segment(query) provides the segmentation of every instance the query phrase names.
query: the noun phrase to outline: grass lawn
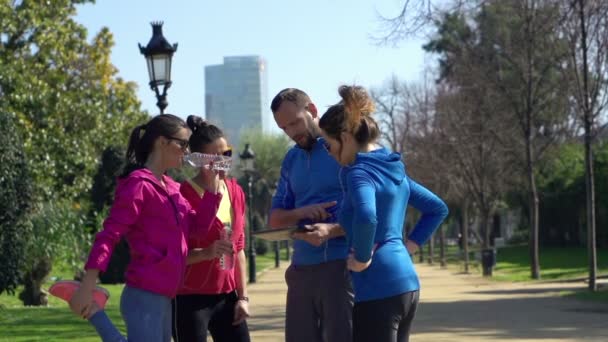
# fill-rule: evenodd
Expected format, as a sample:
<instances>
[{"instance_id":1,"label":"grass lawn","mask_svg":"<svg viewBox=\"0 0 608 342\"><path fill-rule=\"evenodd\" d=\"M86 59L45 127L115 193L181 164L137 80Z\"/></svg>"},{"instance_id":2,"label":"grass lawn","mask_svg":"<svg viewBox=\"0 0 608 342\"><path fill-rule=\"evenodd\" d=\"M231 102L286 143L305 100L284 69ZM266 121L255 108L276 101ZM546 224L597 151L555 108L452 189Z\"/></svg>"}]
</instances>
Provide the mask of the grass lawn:
<instances>
[{"instance_id":1,"label":"grass lawn","mask_svg":"<svg viewBox=\"0 0 608 342\"><path fill-rule=\"evenodd\" d=\"M563 293L564 296L569 297L573 297L578 299L591 301L598 302L603 302L608 304L608 288L601 288L598 292L580 291L568 291Z\"/></svg>"},{"instance_id":2,"label":"grass lawn","mask_svg":"<svg viewBox=\"0 0 608 342\"><path fill-rule=\"evenodd\" d=\"M584 277L588 276L587 259L587 252L586 248L572 247L566 248L540 247L540 258L541 280L565 280ZM499 248L497 252L497 264L493 271L493 280L518 282L523 281L531 281L528 250L527 246ZM462 258L458 253L457 247L449 246L446 252L448 264L453 267L457 267L462 270ZM598 275L608 275L608 249L598 249ZM481 272L481 264L474 252L470 252L470 272ZM439 265L439 254L438 247L435 247L434 263ZM425 263L428 259L428 250L425 250ZM414 260L419 262L419 256L415 255Z\"/></svg>"},{"instance_id":3,"label":"grass lawn","mask_svg":"<svg viewBox=\"0 0 608 342\"><path fill-rule=\"evenodd\" d=\"M587 249L578 247L564 248L540 247L540 267L542 280L562 280L585 277L588 275L587 260ZM495 269L493 278L497 280L516 281L530 281L530 266L527 246L499 249L497 253L497 264ZM598 250L598 274L603 275L608 274L608 250Z\"/></svg>"},{"instance_id":4,"label":"grass lawn","mask_svg":"<svg viewBox=\"0 0 608 342\"><path fill-rule=\"evenodd\" d=\"M557 281L582 278L588 277L587 258L587 249L578 247L562 248L540 247L540 258L541 281ZM497 254L497 264L493 271L492 280L499 281L518 282L533 281L530 277L530 266L527 246L499 248ZM600 291L593 293L586 291L565 291L562 295L585 300L608 302L608 288L604 287ZM448 267L462 271L464 270L461 256L458 255L458 250L451 246L447 250L447 257ZM608 275L608 249L598 249L598 275ZM481 274L482 270L480 261L475 258L473 251L470 255L470 272ZM439 252L436 246L434 260L435 264L439 264ZM419 262L418 254L414 261ZM425 255L425 263L429 256ZM424 252L428 254L428 250Z\"/></svg>"},{"instance_id":5,"label":"grass lawn","mask_svg":"<svg viewBox=\"0 0 608 342\"><path fill-rule=\"evenodd\" d=\"M88 322L73 315L65 302L49 295L49 307L24 307L16 295L12 296L3 293L0 297L0 342L51 341L100 341L97 333ZM124 333L125 329L123 321L119 311L120 295L122 291L123 285L103 285L110 293L110 298L106 310L114 324ZM274 252L270 251L265 255L258 255L256 259L256 270L260 272L270 267L274 267ZM51 276L67 279L71 278L70 272L61 269L51 273ZM45 288L51 285L53 281L48 281ZM283 249L280 257L285 257ZM18 289L17 293L22 289Z\"/></svg>"}]
</instances>

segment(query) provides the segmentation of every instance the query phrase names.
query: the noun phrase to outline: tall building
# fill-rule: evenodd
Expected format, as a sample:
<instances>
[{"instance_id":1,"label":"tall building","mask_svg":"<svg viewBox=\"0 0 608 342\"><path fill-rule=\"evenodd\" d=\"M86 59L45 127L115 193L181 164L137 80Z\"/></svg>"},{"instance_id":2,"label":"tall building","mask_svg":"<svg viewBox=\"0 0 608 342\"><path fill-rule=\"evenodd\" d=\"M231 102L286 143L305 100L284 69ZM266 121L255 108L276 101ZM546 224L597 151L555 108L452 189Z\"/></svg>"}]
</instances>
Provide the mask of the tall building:
<instances>
[{"instance_id":1,"label":"tall building","mask_svg":"<svg viewBox=\"0 0 608 342\"><path fill-rule=\"evenodd\" d=\"M223 64L207 66L205 68L205 108L207 120L218 125L227 134L228 138L233 145L238 146L242 130L258 126L265 132L270 132L273 122L273 118L269 107L268 98L267 68L265 60L258 56L232 56L223 58Z\"/></svg>"}]
</instances>

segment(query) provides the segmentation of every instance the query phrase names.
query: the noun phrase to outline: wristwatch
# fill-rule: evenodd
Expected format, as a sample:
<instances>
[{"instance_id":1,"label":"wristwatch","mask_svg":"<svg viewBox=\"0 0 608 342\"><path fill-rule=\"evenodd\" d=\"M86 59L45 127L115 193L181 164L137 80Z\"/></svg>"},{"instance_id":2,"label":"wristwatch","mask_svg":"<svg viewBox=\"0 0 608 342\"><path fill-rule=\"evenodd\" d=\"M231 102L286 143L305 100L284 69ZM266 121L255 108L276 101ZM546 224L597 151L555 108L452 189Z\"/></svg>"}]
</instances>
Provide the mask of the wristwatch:
<instances>
[{"instance_id":1,"label":"wristwatch","mask_svg":"<svg viewBox=\"0 0 608 342\"><path fill-rule=\"evenodd\" d=\"M249 297L245 296L240 296L239 295L238 300L241 301L249 302Z\"/></svg>"}]
</instances>

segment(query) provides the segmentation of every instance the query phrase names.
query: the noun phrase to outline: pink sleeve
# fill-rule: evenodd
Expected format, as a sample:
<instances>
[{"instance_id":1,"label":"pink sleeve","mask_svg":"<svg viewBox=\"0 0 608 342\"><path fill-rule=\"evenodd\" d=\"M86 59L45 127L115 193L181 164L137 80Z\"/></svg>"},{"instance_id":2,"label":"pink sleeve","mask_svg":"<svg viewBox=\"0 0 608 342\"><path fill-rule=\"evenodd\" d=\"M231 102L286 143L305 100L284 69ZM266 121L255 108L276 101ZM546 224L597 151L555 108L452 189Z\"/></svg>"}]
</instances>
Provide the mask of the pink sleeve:
<instances>
[{"instance_id":1,"label":"pink sleeve","mask_svg":"<svg viewBox=\"0 0 608 342\"><path fill-rule=\"evenodd\" d=\"M142 180L136 179L131 179L119 184L115 192L115 198L108 217L105 220L103 224L103 230L97 233L87 262L84 269L97 269L102 272L106 270L115 245L120 241L121 237L129 231L138 218L144 203L144 184Z\"/></svg>"}]
</instances>

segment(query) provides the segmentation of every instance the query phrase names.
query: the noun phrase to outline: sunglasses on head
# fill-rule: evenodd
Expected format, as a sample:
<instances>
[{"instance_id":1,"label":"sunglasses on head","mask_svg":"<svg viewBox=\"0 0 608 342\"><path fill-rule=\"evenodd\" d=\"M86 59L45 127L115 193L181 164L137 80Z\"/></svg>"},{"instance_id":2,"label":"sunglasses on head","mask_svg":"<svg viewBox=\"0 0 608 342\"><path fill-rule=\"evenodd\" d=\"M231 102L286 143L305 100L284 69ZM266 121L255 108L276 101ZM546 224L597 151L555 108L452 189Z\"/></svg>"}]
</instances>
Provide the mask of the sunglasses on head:
<instances>
[{"instance_id":1,"label":"sunglasses on head","mask_svg":"<svg viewBox=\"0 0 608 342\"><path fill-rule=\"evenodd\" d=\"M174 137L170 136L165 136L168 140L175 141L179 146L182 150L186 150L189 146L189 141L187 140Z\"/></svg>"}]
</instances>

